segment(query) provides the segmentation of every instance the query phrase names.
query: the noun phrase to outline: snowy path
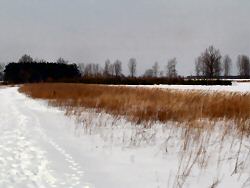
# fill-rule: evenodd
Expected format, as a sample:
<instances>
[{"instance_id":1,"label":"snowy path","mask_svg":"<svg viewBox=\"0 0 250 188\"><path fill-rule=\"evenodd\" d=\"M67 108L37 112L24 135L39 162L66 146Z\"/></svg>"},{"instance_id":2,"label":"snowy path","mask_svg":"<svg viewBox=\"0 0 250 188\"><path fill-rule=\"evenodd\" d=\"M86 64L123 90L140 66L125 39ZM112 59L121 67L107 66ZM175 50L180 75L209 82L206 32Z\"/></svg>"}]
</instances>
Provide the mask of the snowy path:
<instances>
[{"instance_id":1,"label":"snowy path","mask_svg":"<svg viewBox=\"0 0 250 188\"><path fill-rule=\"evenodd\" d=\"M1 101L0 104L0 155L0 188L37 188L35 187L44 188L56 187L63 188L93 187L92 185L84 181L84 172L79 164L75 161L73 157L69 154L51 138L41 126L44 121L50 121L50 119L44 120L41 114L43 109L32 109L32 104L23 99L26 98L17 92L17 88L5 88L0 90ZM51 125L55 122L51 122Z\"/></svg>"}]
</instances>

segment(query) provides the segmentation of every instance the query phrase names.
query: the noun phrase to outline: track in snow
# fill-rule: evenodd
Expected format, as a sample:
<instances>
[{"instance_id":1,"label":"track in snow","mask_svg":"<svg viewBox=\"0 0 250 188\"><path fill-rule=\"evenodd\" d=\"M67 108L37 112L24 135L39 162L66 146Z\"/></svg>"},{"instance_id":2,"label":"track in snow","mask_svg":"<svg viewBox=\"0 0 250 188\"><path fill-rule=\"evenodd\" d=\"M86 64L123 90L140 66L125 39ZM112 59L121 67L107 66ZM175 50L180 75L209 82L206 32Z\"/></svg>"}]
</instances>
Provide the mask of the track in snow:
<instances>
[{"instance_id":1,"label":"track in snow","mask_svg":"<svg viewBox=\"0 0 250 188\"><path fill-rule=\"evenodd\" d=\"M41 124L44 120L35 113L33 113L34 109L31 109L24 99L24 96L18 93L16 88L0 88L0 94L1 98L0 105L0 172L0 188L51 188L57 187L60 188L92 188L94 186L86 182L84 178L84 172L81 167L67 151L61 146L43 130Z\"/></svg>"}]
</instances>

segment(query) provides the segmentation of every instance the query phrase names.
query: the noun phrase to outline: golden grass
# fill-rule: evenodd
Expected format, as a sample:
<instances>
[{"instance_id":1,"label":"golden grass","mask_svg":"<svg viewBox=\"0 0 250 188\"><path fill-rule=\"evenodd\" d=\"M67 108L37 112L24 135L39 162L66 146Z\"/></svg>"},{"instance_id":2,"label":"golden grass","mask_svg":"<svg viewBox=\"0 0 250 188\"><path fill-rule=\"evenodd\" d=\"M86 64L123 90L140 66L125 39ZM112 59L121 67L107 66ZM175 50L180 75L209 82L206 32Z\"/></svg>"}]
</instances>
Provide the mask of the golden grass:
<instances>
[{"instance_id":1,"label":"golden grass","mask_svg":"<svg viewBox=\"0 0 250 188\"><path fill-rule=\"evenodd\" d=\"M242 124L245 132L250 132L249 124L250 112L250 94L245 94L225 92L183 91L139 88L98 85L75 84L55 83L45 83L43 84L28 84L21 86L20 91L33 98L47 99L52 100L54 105L63 106L93 108L115 115L124 115L130 120L139 123L146 121L158 121L165 122L169 121L186 122L192 122L196 120L207 119L213 121L221 119L233 121L242 128Z\"/></svg>"}]
</instances>

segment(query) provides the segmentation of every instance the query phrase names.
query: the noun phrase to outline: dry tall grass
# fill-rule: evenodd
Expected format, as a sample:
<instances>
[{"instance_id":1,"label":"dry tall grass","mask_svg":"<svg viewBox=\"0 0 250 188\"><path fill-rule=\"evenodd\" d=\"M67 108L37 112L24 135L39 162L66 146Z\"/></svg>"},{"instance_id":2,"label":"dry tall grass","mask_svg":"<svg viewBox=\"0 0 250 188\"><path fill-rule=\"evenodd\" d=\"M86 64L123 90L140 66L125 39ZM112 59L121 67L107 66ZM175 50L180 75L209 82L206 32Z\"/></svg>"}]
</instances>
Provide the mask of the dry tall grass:
<instances>
[{"instance_id":1,"label":"dry tall grass","mask_svg":"<svg viewBox=\"0 0 250 188\"><path fill-rule=\"evenodd\" d=\"M217 92L189 91L183 91L155 89L120 87L116 87L100 85L71 84L57 83L46 83L44 84L29 84L23 85L20 89L20 91L34 98L47 99L53 100L53 104L59 106L77 107L94 108L99 111L103 111L115 115L120 115L128 117L128 119L139 123L146 121L158 121L165 122L169 121L186 122L193 122L197 120L206 119L211 121L224 120L234 121L237 126L245 132L249 134L250 132L249 120L250 116L250 94L244 94L225 92L227 93Z\"/></svg>"}]
</instances>

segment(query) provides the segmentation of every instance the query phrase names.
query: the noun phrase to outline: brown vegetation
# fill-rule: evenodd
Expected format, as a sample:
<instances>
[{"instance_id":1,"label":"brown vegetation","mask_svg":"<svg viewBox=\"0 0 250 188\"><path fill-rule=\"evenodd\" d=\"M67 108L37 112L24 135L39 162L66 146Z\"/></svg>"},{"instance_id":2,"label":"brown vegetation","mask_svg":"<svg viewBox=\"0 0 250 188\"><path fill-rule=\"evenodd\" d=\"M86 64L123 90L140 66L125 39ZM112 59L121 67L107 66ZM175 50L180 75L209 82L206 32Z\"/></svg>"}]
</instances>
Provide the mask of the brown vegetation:
<instances>
[{"instance_id":1,"label":"brown vegetation","mask_svg":"<svg viewBox=\"0 0 250 188\"><path fill-rule=\"evenodd\" d=\"M53 100L53 104L59 106L94 108L114 115L123 115L138 123L145 121L158 121L165 122L169 121L186 122L203 119L216 120L220 119L231 120L240 125L249 123L250 111L250 94L244 94L234 93L191 91L181 91L171 90L138 88L111 86L76 84L59 84L47 83L45 84L31 84L23 85L19 90L34 98L37 98ZM243 127L249 132L249 125Z\"/></svg>"}]
</instances>

